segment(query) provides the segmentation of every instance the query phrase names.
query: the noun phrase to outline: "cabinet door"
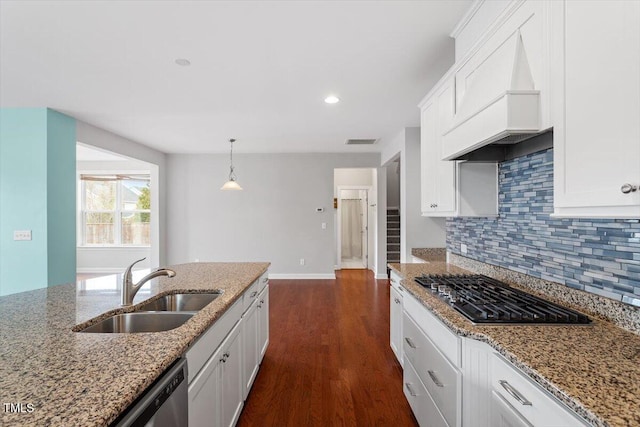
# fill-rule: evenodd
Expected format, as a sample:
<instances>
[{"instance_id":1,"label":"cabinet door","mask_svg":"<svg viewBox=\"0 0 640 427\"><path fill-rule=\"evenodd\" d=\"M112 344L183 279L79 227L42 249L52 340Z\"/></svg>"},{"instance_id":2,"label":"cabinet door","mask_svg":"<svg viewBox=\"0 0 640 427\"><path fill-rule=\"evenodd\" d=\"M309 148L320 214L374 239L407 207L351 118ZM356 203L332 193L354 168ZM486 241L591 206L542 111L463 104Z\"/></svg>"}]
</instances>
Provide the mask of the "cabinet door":
<instances>
[{"instance_id":1,"label":"cabinet door","mask_svg":"<svg viewBox=\"0 0 640 427\"><path fill-rule=\"evenodd\" d=\"M215 427L220 426L220 415L221 411L220 400L221 359L223 352L221 346L208 360L197 376L193 379L188 388L188 396L189 404L188 408L189 416L189 427Z\"/></svg>"},{"instance_id":2,"label":"cabinet door","mask_svg":"<svg viewBox=\"0 0 640 427\"><path fill-rule=\"evenodd\" d=\"M257 374L259 365L258 330L258 304L253 304L244 315L242 322L243 353L244 357L243 364L243 382L244 386L243 393L243 397L245 401Z\"/></svg>"},{"instance_id":3,"label":"cabinet door","mask_svg":"<svg viewBox=\"0 0 640 427\"><path fill-rule=\"evenodd\" d=\"M402 296L392 285L390 288L390 345L399 363L403 366L402 347L402 318L403 314L402 305Z\"/></svg>"},{"instance_id":4,"label":"cabinet door","mask_svg":"<svg viewBox=\"0 0 640 427\"><path fill-rule=\"evenodd\" d=\"M243 405L243 380L242 363L243 359L241 349L240 328L238 324L230 333L222 347L223 351L221 361L221 379L220 383L221 387L220 399L221 405L221 426L226 427L235 425L240 415Z\"/></svg>"},{"instance_id":5,"label":"cabinet door","mask_svg":"<svg viewBox=\"0 0 640 427\"><path fill-rule=\"evenodd\" d=\"M532 425L525 419L507 402L496 392L492 390L491 395L491 405L490 409L491 417L491 426L498 427L532 427Z\"/></svg>"},{"instance_id":6,"label":"cabinet door","mask_svg":"<svg viewBox=\"0 0 640 427\"><path fill-rule=\"evenodd\" d=\"M640 191L623 193L622 186L627 184L640 186L640 1L566 1L563 8L556 9L561 25L554 29L555 66L560 68L556 95L564 102L558 102L556 126L554 130L554 142L555 202L556 214L566 216L614 217L640 217Z\"/></svg>"},{"instance_id":7,"label":"cabinet door","mask_svg":"<svg viewBox=\"0 0 640 427\"><path fill-rule=\"evenodd\" d=\"M258 362L261 363L269 343L269 285L267 284L263 291L260 294L257 307L258 311L258 345L259 355Z\"/></svg>"},{"instance_id":8,"label":"cabinet door","mask_svg":"<svg viewBox=\"0 0 640 427\"><path fill-rule=\"evenodd\" d=\"M441 146L441 133L451 125L454 112L454 84L451 80L434 95L432 102L421 108L421 203L423 216L449 216L454 214L456 209L456 161L442 161Z\"/></svg>"}]
</instances>

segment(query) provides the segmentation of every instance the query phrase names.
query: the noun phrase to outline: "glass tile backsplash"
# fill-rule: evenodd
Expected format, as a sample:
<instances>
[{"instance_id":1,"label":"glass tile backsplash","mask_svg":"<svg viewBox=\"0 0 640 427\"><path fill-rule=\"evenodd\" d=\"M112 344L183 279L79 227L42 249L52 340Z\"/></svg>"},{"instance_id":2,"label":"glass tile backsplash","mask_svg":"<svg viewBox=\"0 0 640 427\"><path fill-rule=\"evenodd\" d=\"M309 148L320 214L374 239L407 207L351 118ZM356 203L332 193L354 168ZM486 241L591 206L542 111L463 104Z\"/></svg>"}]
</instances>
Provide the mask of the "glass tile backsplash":
<instances>
[{"instance_id":1,"label":"glass tile backsplash","mask_svg":"<svg viewBox=\"0 0 640 427\"><path fill-rule=\"evenodd\" d=\"M640 294L640 220L584 219L561 219L549 217L553 210L553 148L500 163L499 168L499 216L495 218L447 218L447 248L450 252L480 261L619 300L625 295L637 298ZM461 243L467 244L467 254L461 253Z\"/></svg>"}]
</instances>

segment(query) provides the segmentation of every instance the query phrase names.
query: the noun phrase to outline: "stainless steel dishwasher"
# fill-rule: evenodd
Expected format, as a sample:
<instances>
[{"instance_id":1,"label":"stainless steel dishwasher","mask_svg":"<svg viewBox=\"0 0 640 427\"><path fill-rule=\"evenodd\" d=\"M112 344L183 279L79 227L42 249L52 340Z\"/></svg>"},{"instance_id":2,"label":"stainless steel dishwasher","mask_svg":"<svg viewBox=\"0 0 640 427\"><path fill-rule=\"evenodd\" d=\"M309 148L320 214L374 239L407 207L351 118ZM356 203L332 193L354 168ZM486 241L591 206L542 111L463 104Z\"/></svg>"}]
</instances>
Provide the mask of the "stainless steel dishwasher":
<instances>
[{"instance_id":1,"label":"stainless steel dishwasher","mask_svg":"<svg viewBox=\"0 0 640 427\"><path fill-rule=\"evenodd\" d=\"M136 427L140 426L151 427L188 427L188 403L187 380L187 359L181 358L176 362L119 418L111 425L117 427Z\"/></svg>"}]
</instances>

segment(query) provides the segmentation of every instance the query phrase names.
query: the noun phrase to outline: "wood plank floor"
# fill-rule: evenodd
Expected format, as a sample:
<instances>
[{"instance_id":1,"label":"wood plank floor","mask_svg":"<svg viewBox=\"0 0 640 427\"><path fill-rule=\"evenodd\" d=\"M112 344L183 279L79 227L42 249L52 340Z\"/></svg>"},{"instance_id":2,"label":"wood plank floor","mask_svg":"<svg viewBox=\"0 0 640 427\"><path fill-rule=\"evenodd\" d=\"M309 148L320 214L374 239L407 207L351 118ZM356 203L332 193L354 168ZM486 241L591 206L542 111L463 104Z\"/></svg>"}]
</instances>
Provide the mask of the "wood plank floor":
<instances>
[{"instance_id":1,"label":"wood plank floor","mask_svg":"<svg viewBox=\"0 0 640 427\"><path fill-rule=\"evenodd\" d=\"M374 280L372 272L365 270L343 270L337 274L337 280L270 280L270 344L253 387L238 423L239 427L256 426L418 426L402 391L402 371L389 346L389 286L387 280Z\"/></svg>"}]
</instances>

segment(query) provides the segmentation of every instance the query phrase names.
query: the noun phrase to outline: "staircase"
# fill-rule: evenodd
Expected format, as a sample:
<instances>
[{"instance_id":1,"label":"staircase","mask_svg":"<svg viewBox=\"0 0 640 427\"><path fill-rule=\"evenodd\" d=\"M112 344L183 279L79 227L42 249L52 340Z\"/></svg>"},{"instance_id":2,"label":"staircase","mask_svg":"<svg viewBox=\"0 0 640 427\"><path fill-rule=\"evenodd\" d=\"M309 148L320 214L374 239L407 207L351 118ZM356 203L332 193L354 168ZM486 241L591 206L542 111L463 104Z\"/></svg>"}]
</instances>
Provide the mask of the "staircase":
<instances>
[{"instance_id":1,"label":"staircase","mask_svg":"<svg viewBox=\"0 0 640 427\"><path fill-rule=\"evenodd\" d=\"M398 209L387 209L387 263L400 263L400 217Z\"/></svg>"}]
</instances>

